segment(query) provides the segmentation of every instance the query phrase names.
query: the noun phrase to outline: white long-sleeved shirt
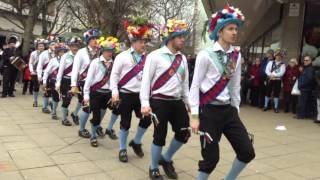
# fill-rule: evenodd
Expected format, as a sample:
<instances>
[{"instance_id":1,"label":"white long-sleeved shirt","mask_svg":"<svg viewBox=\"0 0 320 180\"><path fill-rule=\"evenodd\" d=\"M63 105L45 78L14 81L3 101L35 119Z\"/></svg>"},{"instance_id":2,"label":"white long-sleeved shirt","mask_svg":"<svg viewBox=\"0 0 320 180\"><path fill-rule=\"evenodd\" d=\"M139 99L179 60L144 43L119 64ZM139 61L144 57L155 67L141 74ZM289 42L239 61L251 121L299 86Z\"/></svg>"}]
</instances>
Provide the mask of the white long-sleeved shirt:
<instances>
[{"instance_id":1,"label":"white long-sleeved shirt","mask_svg":"<svg viewBox=\"0 0 320 180\"><path fill-rule=\"evenodd\" d=\"M134 61L137 60L136 53L135 53L133 48L131 48L121 53L115 58L114 63L111 74L110 81L110 88L112 91L112 95L119 94L118 85L119 82L137 63ZM142 71L139 73L128 82L121 88L123 88L131 92L138 93L139 93L141 86L142 75ZM139 61L142 61L141 56L138 57L140 57ZM124 90L123 90L123 92L128 92Z\"/></svg>"},{"instance_id":2,"label":"white long-sleeved shirt","mask_svg":"<svg viewBox=\"0 0 320 180\"><path fill-rule=\"evenodd\" d=\"M275 78L279 79L284 75L285 71L286 67L285 69L285 65L284 63L275 61L269 61L266 67L266 70L265 71L268 76L272 76L271 75L275 76ZM277 67L280 63L282 63L282 65L279 65L281 66L273 71L270 70L272 70L272 66L274 62Z\"/></svg>"},{"instance_id":3,"label":"white long-sleeved shirt","mask_svg":"<svg viewBox=\"0 0 320 180\"><path fill-rule=\"evenodd\" d=\"M90 96L90 87L95 84L101 81L104 77L107 70L106 67L108 68L109 68L110 64L112 67L113 60L111 59L107 61L104 57L102 56L100 56L100 57L93 60L90 65L85 83L84 88L84 98L85 100L89 100ZM108 90L110 86L110 78L107 83L106 83L100 88L103 89ZM107 66L105 67L102 63L105 63L106 60L107 62Z\"/></svg>"},{"instance_id":4,"label":"white long-sleeved shirt","mask_svg":"<svg viewBox=\"0 0 320 180\"><path fill-rule=\"evenodd\" d=\"M63 78L65 69L70 68L68 67L73 65L74 57L75 55L70 51L68 52L62 56L60 62L59 69L56 80L56 86L59 87L60 87L62 78ZM71 77L72 71L65 75L66 76Z\"/></svg>"},{"instance_id":5,"label":"white long-sleeved shirt","mask_svg":"<svg viewBox=\"0 0 320 180\"><path fill-rule=\"evenodd\" d=\"M188 66L186 58L180 51L174 54L169 50L167 46L163 46L163 47L150 53L147 57L143 72L143 75L141 85L140 98L142 107L150 107L149 101L150 97L154 94L161 94L167 96L174 97L178 99L183 99L186 104L188 104L189 88L189 83L188 81L189 77L188 70ZM178 53L182 56L182 61L177 71L163 86L156 90L150 93L151 90L154 84L163 73L168 70L175 58Z\"/></svg>"},{"instance_id":6,"label":"white long-sleeved shirt","mask_svg":"<svg viewBox=\"0 0 320 180\"><path fill-rule=\"evenodd\" d=\"M89 53L96 54L97 52L92 49L93 48L87 47L83 47L85 48L80 49L76 54L74 58L74 61L71 76L71 86L76 86L79 79L78 80L79 75L85 72L87 68L90 64L93 59L90 59ZM86 78L85 78L82 80L86 80ZM89 52L88 51L89 48ZM86 75L84 76L86 77Z\"/></svg>"},{"instance_id":7,"label":"white long-sleeved shirt","mask_svg":"<svg viewBox=\"0 0 320 180\"><path fill-rule=\"evenodd\" d=\"M61 57L56 57L52 59L51 59L47 67L44 71L43 78L43 83L45 87L47 82L47 81L49 77L52 73L56 71L57 72L58 72L59 66L60 61ZM57 77L52 77L55 78Z\"/></svg>"},{"instance_id":8,"label":"white long-sleeved shirt","mask_svg":"<svg viewBox=\"0 0 320 180\"><path fill-rule=\"evenodd\" d=\"M215 52L222 51L226 53L230 53L235 50L233 46L230 47L229 50L225 51L218 42L215 42L213 46L205 50L202 50L197 56L193 79L189 95L189 102L191 106L191 114L195 115L199 114L200 95L200 91L203 93L207 92L210 88L214 86L221 76L222 75L218 68L215 64L210 54ZM238 57L235 71L229 82L228 86L218 95L216 99L220 102L230 102L232 106L233 106L239 110L240 98L240 91L241 85L240 87L241 77L241 57L240 52ZM224 55L224 61L228 60L227 59L226 55Z\"/></svg>"},{"instance_id":9,"label":"white long-sleeved shirt","mask_svg":"<svg viewBox=\"0 0 320 180\"><path fill-rule=\"evenodd\" d=\"M42 75L43 71L44 73L45 67L48 63L49 63L50 59L54 58L55 56L54 52L51 50L50 49L43 51L40 55L39 57L39 61L37 67L37 71L38 79L40 79L41 81Z\"/></svg>"},{"instance_id":10,"label":"white long-sleeved shirt","mask_svg":"<svg viewBox=\"0 0 320 180\"><path fill-rule=\"evenodd\" d=\"M29 71L30 71L32 75L37 75L37 71L36 71L39 60L39 57L41 52L37 50L34 51L30 54L29 63L28 62L29 66Z\"/></svg>"}]
</instances>

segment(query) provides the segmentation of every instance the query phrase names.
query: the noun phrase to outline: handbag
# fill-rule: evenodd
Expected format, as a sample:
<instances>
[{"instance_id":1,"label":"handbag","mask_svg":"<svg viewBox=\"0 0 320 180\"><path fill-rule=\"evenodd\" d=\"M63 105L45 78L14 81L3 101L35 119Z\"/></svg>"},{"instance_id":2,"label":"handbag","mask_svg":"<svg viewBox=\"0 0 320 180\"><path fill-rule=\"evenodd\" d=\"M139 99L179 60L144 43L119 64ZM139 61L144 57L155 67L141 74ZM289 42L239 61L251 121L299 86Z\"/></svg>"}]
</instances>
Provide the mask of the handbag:
<instances>
[{"instance_id":1,"label":"handbag","mask_svg":"<svg viewBox=\"0 0 320 180\"><path fill-rule=\"evenodd\" d=\"M292 95L301 95L301 93L299 89L298 88L298 80L296 80L291 92Z\"/></svg>"}]
</instances>

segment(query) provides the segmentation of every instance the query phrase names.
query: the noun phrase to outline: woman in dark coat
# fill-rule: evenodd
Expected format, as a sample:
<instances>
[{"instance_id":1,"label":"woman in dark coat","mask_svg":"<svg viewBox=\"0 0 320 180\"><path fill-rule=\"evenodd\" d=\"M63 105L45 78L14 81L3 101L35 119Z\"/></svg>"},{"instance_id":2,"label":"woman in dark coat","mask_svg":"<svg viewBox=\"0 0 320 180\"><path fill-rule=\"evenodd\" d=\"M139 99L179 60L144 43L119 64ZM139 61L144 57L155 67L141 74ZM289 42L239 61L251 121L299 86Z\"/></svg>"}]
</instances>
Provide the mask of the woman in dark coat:
<instances>
[{"instance_id":1,"label":"woman in dark coat","mask_svg":"<svg viewBox=\"0 0 320 180\"><path fill-rule=\"evenodd\" d=\"M258 107L259 105L260 87L262 83L261 77L260 74L260 70L261 62L260 58L256 58L255 62L254 63L250 68L249 75L250 75L251 85L251 91L250 95L251 99L251 105L254 106Z\"/></svg>"},{"instance_id":2,"label":"woman in dark coat","mask_svg":"<svg viewBox=\"0 0 320 180\"><path fill-rule=\"evenodd\" d=\"M297 62L297 60L293 58L293 59L290 60L288 66L286 67L286 71L283 77L283 96L285 104L285 112L289 112L290 110L290 108L293 113L296 113L296 108L298 97L297 95L291 95L292 89L299 75L299 68Z\"/></svg>"}]
</instances>

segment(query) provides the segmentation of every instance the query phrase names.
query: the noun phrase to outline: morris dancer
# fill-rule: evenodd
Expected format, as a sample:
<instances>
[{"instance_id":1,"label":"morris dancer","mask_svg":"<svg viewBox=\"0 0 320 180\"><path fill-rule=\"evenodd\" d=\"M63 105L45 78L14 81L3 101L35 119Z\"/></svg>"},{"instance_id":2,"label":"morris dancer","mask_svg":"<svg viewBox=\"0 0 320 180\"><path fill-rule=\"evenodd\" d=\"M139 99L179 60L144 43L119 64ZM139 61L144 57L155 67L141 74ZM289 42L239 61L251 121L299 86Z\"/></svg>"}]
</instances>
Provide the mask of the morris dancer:
<instances>
[{"instance_id":1,"label":"morris dancer","mask_svg":"<svg viewBox=\"0 0 320 180\"><path fill-rule=\"evenodd\" d=\"M151 124L150 118L148 119L143 119L141 112L141 107L139 98L139 94L141 87L142 72L146 58L145 49L145 41L150 38L152 34L151 30L151 26L148 21L142 18L134 18L133 20L125 22L125 28L127 31L131 44L131 48L119 54L115 59L114 65L112 70L110 82L110 87L112 91L112 102L117 104L121 98L119 110L121 115L120 127L119 144L120 144L119 159L122 162L128 162L127 149L127 139L129 131L131 125L132 111L134 111L136 115L140 120L136 135L134 139L130 141L129 146L131 146L137 156L142 157L144 156L142 148L141 140L146 130Z\"/></svg>"},{"instance_id":2,"label":"morris dancer","mask_svg":"<svg viewBox=\"0 0 320 180\"><path fill-rule=\"evenodd\" d=\"M162 35L164 42L164 46L161 48L150 53L147 58L143 73L140 96L142 109L141 111L143 115L148 116L153 112L158 119L158 123L154 127L153 142L151 146L151 165L149 171L149 177L153 180L163 179L159 172L158 165L159 164L163 166L163 170L170 179L177 179L178 177L173 166L172 156L181 148L183 144L187 142L190 136L190 132L188 131L189 123L189 118L187 110L189 110L188 96L189 92L189 82L188 65L186 57L180 52L184 46L185 40L185 36L188 32L188 26L184 21L172 19L173 20L168 20L167 24L162 27ZM160 154L165 143L169 121L175 134L167 150L164 154Z\"/></svg>"},{"instance_id":3,"label":"morris dancer","mask_svg":"<svg viewBox=\"0 0 320 180\"><path fill-rule=\"evenodd\" d=\"M39 59L39 61L37 67L37 71L38 81L41 85L43 82L43 78L42 80L44 70L45 70L50 60L55 57L54 48L54 47L56 43L55 39L50 36L49 37L48 42L49 46L48 50L46 50L40 54ZM43 97L42 113L50 114L50 110L48 108L49 102L50 92L45 92L44 90Z\"/></svg>"},{"instance_id":4,"label":"morris dancer","mask_svg":"<svg viewBox=\"0 0 320 180\"><path fill-rule=\"evenodd\" d=\"M239 117L240 92L241 70L241 57L240 53L236 48L232 46L236 41L238 29L244 21L244 17L239 9L227 6L223 10L216 13L209 19L208 28L210 39L216 41L212 46L200 52L197 57L192 85L190 91L189 101L191 104L192 119L191 124L192 129L196 133L200 132L202 136L200 137L201 143L201 152L203 160L199 161L199 169L198 180L206 180L214 169L219 160L219 142L223 133L232 146L236 153L236 157L234 161L231 169L224 179L227 180L235 180L240 173L245 167L255 156L254 148L245 127Z\"/></svg>"},{"instance_id":5,"label":"morris dancer","mask_svg":"<svg viewBox=\"0 0 320 180\"><path fill-rule=\"evenodd\" d=\"M72 69L71 78L71 92L74 94L78 94L78 102L77 109L80 109L83 102L83 88L86 78L88 69L90 64L92 60L98 57L98 39L102 33L97 29L89 29L84 33L83 37L85 42L87 46L79 50L74 57L74 61ZM89 116L90 111L88 106L84 106L80 113L79 131L78 133L80 137L86 138L90 138L91 136L88 130L85 129L86 123ZM98 134L102 136L104 134L101 128L98 129ZM76 111L71 114L73 119L77 118ZM79 87L80 89L82 91L79 91Z\"/></svg>"},{"instance_id":6,"label":"morris dancer","mask_svg":"<svg viewBox=\"0 0 320 180\"><path fill-rule=\"evenodd\" d=\"M57 74L58 74L59 66L59 65L61 58L64 54L64 53L68 51L67 47L62 43L58 43L57 45L56 43L55 49L56 57L49 61L48 65L44 72L43 79L43 86L46 90L51 92L52 98L52 112L51 114L53 119L57 120L58 118L56 112L56 111L60 97L58 90L57 92L55 86ZM66 121L65 123L63 119L62 124L64 124L65 126Z\"/></svg>"},{"instance_id":7,"label":"morris dancer","mask_svg":"<svg viewBox=\"0 0 320 180\"><path fill-rule=\"evenodd\" d=\"M29 61L29 68L31 75L31 80L33 84L32 95L33 93L33 107L38 107L38 99L39 87L39 83L36 69L39 62L39 57L41 53L45 50L45 46L47 42L45 39L36 39L34 42L34 44L36 48L36 50L31 53Z\"/></svg>"},{"instance_id":8,"label":"morris dancer","mask_svg":"<svg viewBox=\"0 0 320 180\"><path fill-rule=\"evenodd\" d=\"M62 124L66 126L72 126L71 122L67 119L68 113L68 108L70 104L72 98L72 94L70 93L71 87L71 78L72 68L74 60L74 57L78 50L81 46L82 42L81 43L81 38L77 37L73 37L68 43L70 50L68 53L64 54L61 58L59 69L57 76L56 87L56 91L61 92L62 98ZM76 117L72 111L71 116L73 117L73 121L77 126L79 123L78 118L74 118ZM76 108L75 113L77 110Z\"/></svg>"},{"instance_id":9,"label":"morris dancer","mask_svg":"<svg viewBox=\"0 0 320 180\"><path fill-rule=\"evenodd\" d=\"M109 86L109 82L113 61L112 56L114 52L118 49L119 45L118 40L113 37L109 37L105 39L100 37L99 41L100 49L101 56L93 60L90 65L84 87L84 105L90 105L90 110L92 113L93 117L91 121L91 135L90 144L94 147L98 147L97 134L97 130L106 112L107 107L107 103L111 98L111 92Z\"/></svg>"}]
</instances>

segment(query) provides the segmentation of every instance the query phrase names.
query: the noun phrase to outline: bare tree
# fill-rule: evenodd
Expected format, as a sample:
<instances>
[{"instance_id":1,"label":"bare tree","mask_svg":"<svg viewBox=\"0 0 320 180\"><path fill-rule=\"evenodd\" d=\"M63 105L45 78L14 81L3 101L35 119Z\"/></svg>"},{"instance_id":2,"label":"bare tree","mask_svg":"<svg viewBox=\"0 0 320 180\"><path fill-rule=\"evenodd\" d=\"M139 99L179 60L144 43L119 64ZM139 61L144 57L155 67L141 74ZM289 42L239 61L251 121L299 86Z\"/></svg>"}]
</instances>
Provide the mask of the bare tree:
<instances>
[{"instance_id":1,"label":"bare tree","mask_svg":"<svg viewBox=\"0 0 320 180\"><path fill-rule=\"evenodd\" d=\"M24 42L23 44L22 51L25 56L28 52L30 47L30 43L28 43L32 40L33 36L33 30L38 18L44 3L45 2L49 5L55 2L57 0L7 0L6 3L10 4L12 7L12 11L15 15L15 17L18 21L20 24L15 23L13 19L9 19L13 17L6 17L4 16L7 20L23 30L24 30L23 37Z\"/></svg>"}]
</instances>

